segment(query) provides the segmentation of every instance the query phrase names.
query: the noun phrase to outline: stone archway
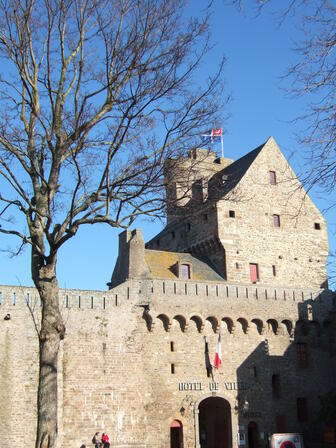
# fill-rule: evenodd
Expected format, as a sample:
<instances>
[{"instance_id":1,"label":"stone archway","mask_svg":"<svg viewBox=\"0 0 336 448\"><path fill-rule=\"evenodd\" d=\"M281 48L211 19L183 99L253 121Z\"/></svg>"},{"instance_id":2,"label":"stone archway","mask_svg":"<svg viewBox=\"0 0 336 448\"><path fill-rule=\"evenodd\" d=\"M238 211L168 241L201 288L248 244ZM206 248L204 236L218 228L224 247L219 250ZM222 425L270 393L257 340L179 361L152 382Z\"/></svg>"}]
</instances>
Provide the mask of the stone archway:
<instances>
[{"instance_id":1,"label":"stone archway","mask_svg":"<svg viewBox=\"0 0 336 448\"><path fill-rule=\"evenodd\" d=\"M199 404L198 409L198 426L196 436L196 445L200 448L232 448L232 436L231 413L231 408L228 401L221 397L216 396L212 396L202 400Z\"/></svg>"}]
</instances>

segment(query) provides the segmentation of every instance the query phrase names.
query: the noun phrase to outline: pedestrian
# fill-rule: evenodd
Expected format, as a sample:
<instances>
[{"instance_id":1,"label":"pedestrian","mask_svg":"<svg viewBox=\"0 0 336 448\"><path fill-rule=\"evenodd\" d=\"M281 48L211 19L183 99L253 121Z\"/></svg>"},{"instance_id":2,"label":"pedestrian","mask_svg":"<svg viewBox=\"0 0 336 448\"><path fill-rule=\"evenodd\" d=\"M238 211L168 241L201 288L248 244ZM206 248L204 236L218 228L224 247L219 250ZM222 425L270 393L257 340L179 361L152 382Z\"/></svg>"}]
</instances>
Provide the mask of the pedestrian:
<instances>
[{"instance_id":1,"label":"pedestrian","mask_svg":"<svg viewBox=\"0 0 336 448\"><path fill-rule=\"evenodd\" d=\"M102 438L101 440L103 444L103 446L104 448L108 448L110 447L109 436L105 433L102 434Z\"/></svg>"},{"instance_id":2,"label":"pedestrian","mask_svg":"<svg viewBox=\"0 0 336 448\"><path fill-rule=\"evenodd\" d=\"M99 432L96 432L92 439L92 442L95 446L95 448L101 448L102 444L99 439Z\"/></svg>"}]
</instances>

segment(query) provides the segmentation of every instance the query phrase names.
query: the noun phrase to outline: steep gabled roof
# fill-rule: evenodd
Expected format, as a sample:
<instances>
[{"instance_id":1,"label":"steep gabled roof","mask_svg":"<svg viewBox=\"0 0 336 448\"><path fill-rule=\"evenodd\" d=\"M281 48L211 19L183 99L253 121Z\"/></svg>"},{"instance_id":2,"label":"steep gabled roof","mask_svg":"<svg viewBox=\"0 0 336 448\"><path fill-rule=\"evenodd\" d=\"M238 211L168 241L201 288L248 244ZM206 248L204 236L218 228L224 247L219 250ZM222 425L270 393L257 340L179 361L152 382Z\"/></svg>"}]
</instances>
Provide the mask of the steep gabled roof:
<instances>
[{"instance_id":1,"label":"steep gabled roof","mask_svg":"<svg viewBox=\"0 0 336 448\"><path fill-rule=\"evenodd\" d=\"M221 195L225 195L226 194L235 188L252 164L267 142L265 142L244 156L239 159L228 166L226 168L216 175L223 179L224 176L227 176L227 180L222 182Z\"/></svg>"}]
</instances>

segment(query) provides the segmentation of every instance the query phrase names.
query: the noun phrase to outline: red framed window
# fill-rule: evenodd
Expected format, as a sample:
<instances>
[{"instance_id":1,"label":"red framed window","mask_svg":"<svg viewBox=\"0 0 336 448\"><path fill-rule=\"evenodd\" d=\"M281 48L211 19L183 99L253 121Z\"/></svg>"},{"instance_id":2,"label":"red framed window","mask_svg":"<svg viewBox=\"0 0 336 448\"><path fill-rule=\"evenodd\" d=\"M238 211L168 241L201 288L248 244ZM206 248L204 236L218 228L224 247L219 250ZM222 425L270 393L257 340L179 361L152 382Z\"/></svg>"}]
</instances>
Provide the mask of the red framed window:
<instances>
[{"instance_id":1,"label":"red framed window","mask_svg":"<svg viewBox=\"0 0 336 448\"><path fill-rule=\"evenodd\" d=\"M307 398L303 397L299 397L301 398L297 398L297 418L299 422L304 422L308 421L308 415Z\"/></svg>"},{"instance_id":2,"label":"red framed window","mask_svg":"<svg viewBox=\"0 0 336 448\"><path fill-rule=\"evenodd\" d=\"M258 264L252 263L249 264L250 270L250 279L252 283L256 283L258 281L259 277L259 273Z\"/></svg>"},{"instance_id":3,"label":"red framed window","mask_svg":"<svg viewBox=\"0 0 336 448\"><path fill-rule=\"evenodd\" d=\"M272 185L276 185L276 175L275 171L269 171L269 176L270 184Z\"/></svg>"},{"instance_id":4,"label":"red framed window","mask_svg":"<svg viewBox=\"0 0 336 448\"><path fill-rule=\"evenodd\" d=\"M303 368L307 368L308 366L308 347L307 343L297 343L297 359L298 367Z\"/></svg>"}]
</instances>

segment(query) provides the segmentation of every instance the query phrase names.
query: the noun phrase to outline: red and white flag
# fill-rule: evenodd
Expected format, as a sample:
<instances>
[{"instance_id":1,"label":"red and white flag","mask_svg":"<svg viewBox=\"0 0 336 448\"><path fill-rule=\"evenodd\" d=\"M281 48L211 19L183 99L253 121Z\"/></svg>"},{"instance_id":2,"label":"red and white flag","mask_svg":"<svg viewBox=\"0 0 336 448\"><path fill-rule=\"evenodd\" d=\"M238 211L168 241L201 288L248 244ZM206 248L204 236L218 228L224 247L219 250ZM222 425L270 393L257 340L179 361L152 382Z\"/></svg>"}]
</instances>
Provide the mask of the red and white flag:
<instances>
[{"instance_id":1,"label":"red and white flag","mask_svg":"<svg viewBox=\"0 0 336 448\"><path fill-rule=\"evenodd\" d=\"M212 129L211 134L214 137L218 136L222 136L222 128L217 128L219 129Z\"/></svg>"},{"instance_id":2,"label":"red and white flag","mask_svg":"<svg viewBox=\"0 0 336 448\"><path fill-rule=\"evenodd\" d=\"M214 361L214 366L217 370L221 364L222 359L221 344L221 334L219 331L217 346L217 348Z\"/></svg>"}]
</instances>

